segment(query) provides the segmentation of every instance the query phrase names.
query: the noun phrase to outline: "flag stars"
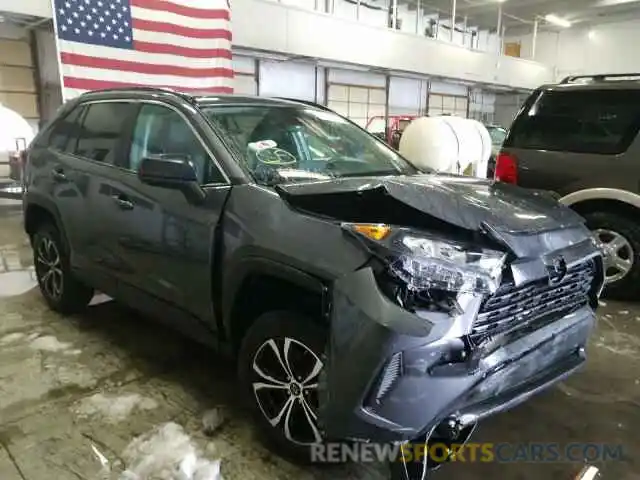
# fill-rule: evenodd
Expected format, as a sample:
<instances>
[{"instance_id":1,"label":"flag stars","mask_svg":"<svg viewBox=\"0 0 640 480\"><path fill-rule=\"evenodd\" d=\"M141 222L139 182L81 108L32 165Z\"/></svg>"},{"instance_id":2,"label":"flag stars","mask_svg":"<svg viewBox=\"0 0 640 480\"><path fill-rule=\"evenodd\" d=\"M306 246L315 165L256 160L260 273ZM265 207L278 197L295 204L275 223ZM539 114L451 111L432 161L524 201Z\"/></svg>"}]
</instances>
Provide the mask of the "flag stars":
<instances>
[{"instance_id":1,"label":"flag stars","mask_svg":"<svg viewBox=\"0 0 640 480\"><path fill-rule=\"evenodd\" d=\"M73 19L69 18L67 19L67 23L71 25L73 23Z\"/></svg>"},{"instance_id":2,"label":"flag stars","mask_svg":"<svg viewBox=\"0 0 640 480\"><path fill-rule=\"evenodd\" d=\"M94 22L93 27L96 31L97 30L99 26L96 22L95 24Z\"/></svg>"},{"instance_id":3,"label":"flag stars","mask_svg":"<svg viewBox=\"0 0 640 480\"><path fill-rule=\"evenodd\" d=\"M87 15L85 16L86 20L90 20L88 21L92 20L92 16L91 15Z\"/></svg>"},{"instance_id":4,"label":"flag stars","mask_svg":"<svg viewBox=\"0 0 640 480\"><path fill-rule=\"evenodd\" d=\"M118 32L122 34L124 31L124 29L123 28L119 28L118 31Z\"/></svg>"},{"instance_id":5,"label":"flag stars","mask_svg":"<svg viewBox=\"0 0 640 480\"><path fill-rule=\"evenodd\" d=\"M66 8L70 8L71 6L70 2L65 2L65 6Z\"/></svg>"},{"instance_id":6,"label":"flag stars","mask_svg":"<svg viewBox=\"0 0 640 480\"><path fill-rule=\"evenodd\" d=\"M87 34L90 36L93 36L93 32L92 30L88 30Z\"/></svg>"},{"instance_id":7,"label":"flag stars","mask_svg":"<svg viewBox=\"0 0 640 480\"><path fill-rule=\"evenodd\" d=\"M60 16L61 15L65 16L63 15L65 15L65 10L63 9L59 9Z\"/></svg>"},{"instance_id":8,"label":"flag stars","mask_svg":"<svg viewBox=\"0 0 640 480\"><path fill-rule=\"evenodd\" d=\"M80 5L78 8L78 10L82 12L85 9L84 6Z\"/></svg>"},{"instance_id":9,"label":"flag stars","mask_svg":"<svg viewBox=\"0 0 640 480\"><path fill-rule=\"evenodd\" d=\"M62 31L67 31L67 27L66 25L62 25L61 28Z\"/></svg>"},{"instance_id":10,"label":"flag stars","mask_svg":"<svg viewBox=\"0 0 640 480\"><path fill-rule=\"evenodd\" d=\"M118 35L117 34L113 34L113 39L116 40L118 39Z\"/></svg>"},{"instance_id":11,"label":"flag stars","mask_svg":"<svg viewBox=\"0 0 640 480\"><path fill-rule=\"evenodd\" d=\"M83 28L84 27L86 26L86 22L82 21L81 20L80 24Z\"/></svg>"},{"instance_id":12,"label":"flag stars","mask_svg":"<svg viewBox=\"0 0 640 480\"><path fill-rule=\"evenodd\" d=\"M105 20L104 17L100 16L102 17L99 17L99 21L102 23L104 23Z\"/></svg>"},{"instance_id":13,"label":"flag stars","mask_svg":"<svg viewBox=\"0 0 640 480\"><path fill-rule=\"evenodd\" d=\"M118 22L114 19L112 21L113 26L114 25Z\"/></svg>"},{"instance_id":14,"label":"flag stars","mask_svg":"<svg viewBox=\"0 0 640 480\"><path fill-rule=\"evenodd\" d=\"M78 12L73 12L73 14L72 14L74 18L78 18L79 16Z\"/></svg>"},{"instance_id":15,"label":"flag stars","mask_svg":"<svg viewBox=\"0 0 640 480\"><path fill-rule=\"evenodd\" d=\"M74 31L77 35L78 34L80 33L80 29L76 28L75 27Z\"/></svg>"},{"instance_id":16,"label":"flag stars","mask_svg":"<svg viewBox=\"0 0 640 480\"><path fill-rule=\"evenodd\" d=\"M105 32L101 32L100 35L103 39L104 38L106 37L106 33Z\"/></svg>"},{"instance_id":17,"label":"flag stars","mask_svg":"<svg viewBox=\"0 0 640 480\"><path fill-rule=\"evenodd\" d=\"M109 33L112 29L110 25L107 25L106 28L106 29Z\"/></svg>"},{"instance_id":18,"label":"flag stars","mask_svg":"<svg viewBox=\"0 0 640 480\"><path fill-rule=\"evenodd\" d=\"M117 15L118 19L121 19L122 18L122 14L118 12L116 15Z\"/></svg>"},{"instance_id":19,"label":"flag stars","mask_svg":"<svg viewBox=\"0 0 640 480\"><path fill-rule=\"evenodd\" d=\"M125 36L125 39L127 42L130 41L130 37L129 36Z\"/></svg>"},{"instance_id":20,"label":"flag stars","mask_svg":"<svg viewBox=\"0 0 640 480\"><path fill-rule=\"evenodd\" d=\"M111 14L108 10L106 11L105 12L105 16L110 16Z\"/></svg>"}]
</instances>

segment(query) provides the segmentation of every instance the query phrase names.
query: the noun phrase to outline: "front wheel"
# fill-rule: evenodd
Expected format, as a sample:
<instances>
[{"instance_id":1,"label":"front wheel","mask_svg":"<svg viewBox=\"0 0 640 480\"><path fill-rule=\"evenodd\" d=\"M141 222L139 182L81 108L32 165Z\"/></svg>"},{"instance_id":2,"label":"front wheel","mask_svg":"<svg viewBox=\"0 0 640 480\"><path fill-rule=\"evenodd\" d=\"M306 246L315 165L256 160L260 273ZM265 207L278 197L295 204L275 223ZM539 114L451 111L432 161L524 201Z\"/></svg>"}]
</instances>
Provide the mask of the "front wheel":
<instances>
[{"instance_id":1,"label":"front wheel","mask_svg":"<svg viewBox=\"0 0 640 480\"><path fill-rule=\"evenodd\" d=\"M296 461L305 463L313 461L311 454L311 446L322 442L322 435L318 423L318 386L321 373L324 367L323 356L326 339L326 331L311 319L299 313L288 311L268 312L259 317L250 328L241 345L238 369L242 387L249 400L260 430L277 453Z\"/></svg>"},{"instance_id":2,"label":"front wheel","mask_svg":"<svg viewBox=\"0 0 640 480\"><path fill-rule=\"evenodd\" d=\"M588 227L592 232L596 241L604 253L604 264L606 284L604 294L609 297L619 299L630 299L635 298L639 290L640 272L640 227L632 220L625 216L606 212L593 212L585 215Z\"/></svg>"}]
</instances>

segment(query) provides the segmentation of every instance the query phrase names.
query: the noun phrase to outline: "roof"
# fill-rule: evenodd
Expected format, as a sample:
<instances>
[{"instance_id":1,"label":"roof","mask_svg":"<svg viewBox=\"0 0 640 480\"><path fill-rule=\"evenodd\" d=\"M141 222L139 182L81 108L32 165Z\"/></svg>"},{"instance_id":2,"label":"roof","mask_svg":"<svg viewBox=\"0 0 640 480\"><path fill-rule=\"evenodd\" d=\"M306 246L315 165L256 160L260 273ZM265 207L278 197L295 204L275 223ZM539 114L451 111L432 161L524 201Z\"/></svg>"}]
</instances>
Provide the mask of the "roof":
<instances>
[{"instance_id":1,"label":"roof","mask_svg":"<svg viewBox=\"0 0 640 480\"><path fill-rule=\"evenodd\" d=\"M200 106L227 105L257 105L270 106L281 105L298 106L302 104L309 106L316 106L319 108L326 108L311 102L293 99L277 98L248 95L225 94L197 96L162 88L144 87L130 87L113 89L97 90L84 93L77 99L92 99L96 100L100 99L121 98L142 98L174 99L178 98Z\"/></svg>"},{"instance_id":2,"label":"roof","mask_svg":"<svg viewBox=\"0 0 640 480\"><path fill-rule=\"evenodd\" d=\"M606 74L580 75L570 76L565 78L557 84L543 85L542 89L554 91L574 91L597 90L633 90L640 89L640 74L636 73L621 73L619 74Z\"/></svg>"}]
</instances>

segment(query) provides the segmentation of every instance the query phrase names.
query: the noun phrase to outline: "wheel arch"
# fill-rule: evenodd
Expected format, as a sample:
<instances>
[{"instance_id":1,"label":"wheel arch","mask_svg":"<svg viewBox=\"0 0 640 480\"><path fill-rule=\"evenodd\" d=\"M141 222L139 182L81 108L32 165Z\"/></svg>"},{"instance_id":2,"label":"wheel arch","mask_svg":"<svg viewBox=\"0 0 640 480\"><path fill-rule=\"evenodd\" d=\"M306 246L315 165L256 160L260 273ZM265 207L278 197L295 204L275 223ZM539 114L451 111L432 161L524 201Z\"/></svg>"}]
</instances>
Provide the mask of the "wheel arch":
<instances>
[{"instance_id":1,"label":"wheel arch","mask_svg":"<svg viewBox=\"0 0 640 480\"><path fill-rule=\"evenodd\" d=\"M640 196L631 192L616 189L606 188L594 188L579 191L572 193L561 198L560 202L582 215L598 211L606 211L625 215L640 219Z\"/></svg>"},{"instance_id":2,"label":"wheel arch","mask_svg":"<svg viewBox=\"0 0 640 480\"><path fill-rule=\"evenodd\" d=\"M230 340L233 351L237 352L242 339L249 328L260 315L272 310L293 309L309 315L323 322L329 322L328 282L302 270L273 260L261 257L253 257L242 260L234 269L234 274L228 281L227 294L223 295L223 324L226 337Z\"/></svg>"},{"instance_id":3,"label":"wheel arch","mask_svg":"<svg viewBox=\"0 0 640 480\"><path fill-rule=\"evenodd\" d=\"M24 229L31 239L40 225L47 222L53 224L60 234L64 248L68 248L68 243L59 211L57 207L53 202L45 201L38 199L30 199L24 209Z\"/></svg>"}]
</instances>

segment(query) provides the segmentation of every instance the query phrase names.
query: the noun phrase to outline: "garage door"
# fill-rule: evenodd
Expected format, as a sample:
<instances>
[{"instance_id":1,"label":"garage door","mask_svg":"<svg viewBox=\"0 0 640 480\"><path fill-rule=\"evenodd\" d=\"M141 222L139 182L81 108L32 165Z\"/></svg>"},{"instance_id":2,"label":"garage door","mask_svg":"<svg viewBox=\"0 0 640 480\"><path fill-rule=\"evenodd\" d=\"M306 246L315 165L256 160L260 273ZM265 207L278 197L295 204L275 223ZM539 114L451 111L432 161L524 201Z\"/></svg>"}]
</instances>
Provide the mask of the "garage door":
<instances>
[{"instance_id":1,"label":"garage door","mask_svg":"<svg viewBox=\"0 0 640 480\"><path fill-rule=\"evenodd\" d=\"M453 115L465 118L467 117L468 107L468 98L465 96L457 96L437 94L432 93L429 97L429 111L428 109L429 116L448 115Z\"/></svg>"},{"instance_id":2,"label":"garage door","mask_svg":"<svg viewBox=\"0 0 640 480\"><path fill-rule=\"evenodd\" d=\"M0 103L27 118L32 125L37 125L38 117L37 100L30 44L26 40L0 39Z\"/></svg>"},{"instance_id":3,"label":"garage door","mask_svg":"<svg viewBox=\"0 0 640 480\"><path fill-rule=\"evenodd\" d=\"M358 86L354 85L330 84L328 92L328 107L342 115L346 116L353 121L363 127L365 127L370 119L376 117L380 117L384 118L385 112L386 97L384 88Z\"/></svg>"},{"instance_id":4,"label":"garage door","mask_svg":"<svg viewBox=\"0 0 640 480\"><path fill-rule=\"evenodd\" d=\"M26 118L35 130L38 122L38 114L34 72L30 45L28 41L0 38L0 104ZM8 143L0 148L0 186L16 176L16 172L10 170L8 152L4 149L20 149L26 147L25 142L30 139L15 139L18 143L14 148L14 142L12 138ZM8 127L0 125L0 128L6 129Z\"/></svg>"},{"instance_id":5,"label":"garage door","mask_svg":"<svg viewBox=\"0 0 640 480\"><path fill-rule=\"evenodd\" d=\"M257 95L256 66L255 58L243 56L233 56L234 78L234 93L238 94L253 95Z\"/></svg>"}]
</instances>

